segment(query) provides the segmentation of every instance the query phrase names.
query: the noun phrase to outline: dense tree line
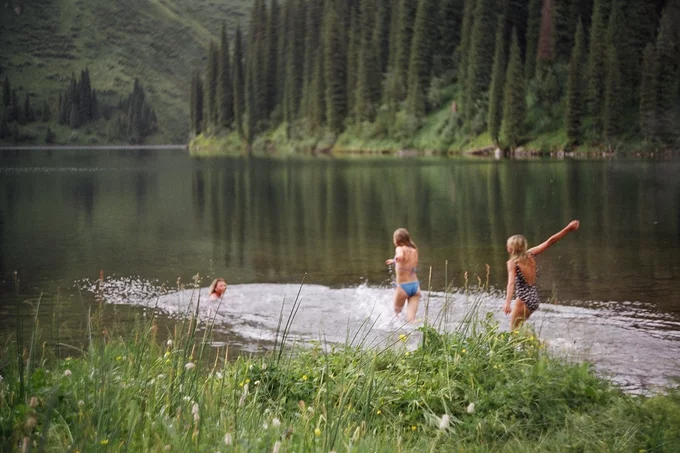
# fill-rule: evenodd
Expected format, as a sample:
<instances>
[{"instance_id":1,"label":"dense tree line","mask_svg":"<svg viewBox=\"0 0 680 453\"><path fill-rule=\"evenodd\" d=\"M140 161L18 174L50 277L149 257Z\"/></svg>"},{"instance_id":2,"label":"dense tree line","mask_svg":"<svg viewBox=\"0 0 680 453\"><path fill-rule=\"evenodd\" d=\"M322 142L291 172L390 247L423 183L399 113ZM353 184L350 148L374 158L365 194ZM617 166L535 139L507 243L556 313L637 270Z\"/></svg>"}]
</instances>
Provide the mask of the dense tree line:
<instances>
[{"instance_id":1,"label":"dense tree line","mask_svg":"<svg viewBox=\"0 0 680 453\"><path fill-rule=\"evenodd\" d=\"M16 141L20 141L24 138L20 131L20 126L35 122L39 120L49 121L51 113L46 101L41 110L36 111L31 103L31 98L27 92L22 102L17 93L16 89L12 89L10 81L6 76L2 83L2 111L0 115L0 140L11 138Z\"/></svg>"},{"instance_id":2,"label":"dense tree line","mask_svg":"<svg viewBox=\"0 0 680 453\"><path fill-rule=\"evenodd\" d=\"M237 29L232 47L223 28L220 44L210 44L206 68L195 71L191 87L191 130L195 134L235 130L250 144L259 133L285 123L287 134L337 134L351 127L374 124L381 134L394 135L410 129L432 111L442 107L442 86L457 85L450 121L461 135L469 137L488 131L494 141L509 148L520 145L530 131L562 126L570 143L605 142L636 135L668 144L678 140L680 73L680 0L439 0L276 0L255 0L246 36Z\"/></svg>"}]
</instances>

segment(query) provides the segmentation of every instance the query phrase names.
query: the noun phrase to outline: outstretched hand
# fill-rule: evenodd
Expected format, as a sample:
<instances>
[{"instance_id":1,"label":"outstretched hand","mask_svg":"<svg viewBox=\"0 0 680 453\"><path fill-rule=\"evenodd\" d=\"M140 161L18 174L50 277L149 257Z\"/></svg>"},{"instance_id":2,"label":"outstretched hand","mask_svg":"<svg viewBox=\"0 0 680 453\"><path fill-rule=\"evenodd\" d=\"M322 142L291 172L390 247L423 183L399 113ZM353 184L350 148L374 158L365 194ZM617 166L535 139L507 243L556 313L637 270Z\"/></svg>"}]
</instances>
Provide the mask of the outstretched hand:
<instances>
[{"instance_id":1,"label":"outstretched hand","mask_svg":"<svg viewBox=\"0 0 680 453\"><path fill-rule=\"evenodd\" d=\"M567 229L570 231L575 231L579 229L580 224L579 220L573 220L568 224Z\"/></svg>"},{"instance_id":2,"label":"outstretched hand","mask_svg":"<svg viewBox=\"0 0 680 453\"><path fill-rule=\"evenodd\" d=\"M387 259L385 262L386 265L390 265L394 264L395 259Z\"/></svg>"}]
</instances>

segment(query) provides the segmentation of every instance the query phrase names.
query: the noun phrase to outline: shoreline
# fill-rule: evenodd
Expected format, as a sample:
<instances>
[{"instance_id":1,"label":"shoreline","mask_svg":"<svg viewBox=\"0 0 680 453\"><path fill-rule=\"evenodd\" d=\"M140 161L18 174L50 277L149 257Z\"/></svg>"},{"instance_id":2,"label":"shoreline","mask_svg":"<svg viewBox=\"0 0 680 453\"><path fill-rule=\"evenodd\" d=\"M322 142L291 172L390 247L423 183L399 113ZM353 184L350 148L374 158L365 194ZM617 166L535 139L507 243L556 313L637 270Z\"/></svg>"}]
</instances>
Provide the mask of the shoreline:
<instances>
[{"instance_id":1,"label":"shoreline","mask_svg":"<svg viewBox=\"0 0 680 453\"><path fill-rule=\"evenodd\" d=\"M170 144L168 145L71 145L38 145L34 146L30 145L19 145L15 146L9 145L0 145L0 151L34 151L57 150L163 150L182 149L189 150L189 144L180 144L174 145Z\"/></svg>"}]
</instances>

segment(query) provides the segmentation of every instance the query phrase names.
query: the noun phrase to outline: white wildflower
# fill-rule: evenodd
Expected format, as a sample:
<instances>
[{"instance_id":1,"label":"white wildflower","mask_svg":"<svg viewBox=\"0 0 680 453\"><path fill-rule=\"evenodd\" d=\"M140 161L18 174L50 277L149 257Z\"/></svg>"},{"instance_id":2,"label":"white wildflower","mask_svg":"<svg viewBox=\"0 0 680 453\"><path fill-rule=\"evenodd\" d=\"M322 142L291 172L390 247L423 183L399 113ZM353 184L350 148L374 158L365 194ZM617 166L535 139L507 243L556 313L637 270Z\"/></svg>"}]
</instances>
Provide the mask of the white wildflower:
<instances>
[{"instance_id":1,"label":"white wildflower","mask_svg":"<svg viewBox=\"0 0 680 453\"><path fill-rule=\"evenodd\" d=\"M191 401L191 398L189 396L185 396L184 395L183 400L187 402Z\"/></svg>"},{"instance_id":2,"label":"white wildflower","mask_svg":"<svg viewBox=\"0 0 680 453\"><path fill-rule=\"evenodd\" d=\"M66 371L65 369L64 376L66 377L70 377L72 374L71 370L67 369Z\"/></svg>"},{"instance_id":3,"label":"white wildflower","mask_svg":"<svg viewBox=\"0 0 680 453\"><path fill-rule=\"evenodd\" d=\"M262 368L262 370L266 370L267 368L267 364L265 363L263 363Z\"/></svg>"},{"instance_id":4,"label":"white wildflower","mask_svg":"<svg viewBox=\"0 0 680 453\"><path fill-rule=\"evenodd\" d=\"M78 407L82 408L85 404L86 403L82 400L79 400L78 403Z\"/></svg>"},{"instance_id":5,"label":"white wildflower","mask_svg":"<svg viewBox=\"0 0 680 453\"><path fill-rule=\"evenodd\" d=\"M158 380L164 379L166 376L163 374L159 374L157 377Z\"/></svg>"},{"instance_id":6,"label":"white wildflower","mask_svg":"<svg viewBox=\"0 0 680 453\"><path fill-rule=\"evenodd\" d=\"M239 407L241 407L245 404L245 400L249 393L248 388L249 390L248 384L245 384L243 388L243 392L239 401Z\"/></svg>"},{"instance_id":7,"label":"white wildflower","mask_svg":"<svg viewBox=\"0 0 680 453\"><path fill-rule=\"evenodd\" d=\"M276 441L273 447L273 449L272 453L278 453L281 445L281 443L280 441Z\"/></svg>"},{"instance_id":8,"label":"white wildflower","mask_svg":"<svg viewBox=\"0 0 680 453\"><path fill-rule=\"evenodd\" d=\"M270 427L269 426L265 421L262 426L264 430L266 430Z\"/></svg>"},{"instance_id":9,"label":"white wildflower","mask_svg":"<svg viewBox=\"0 0 680 453\"><path fill-rule=\"evenodd\" d=\"M444 414L441 418L440 420L439 427L440 430L445 430L448 428L450 420L450 418L448 414Z\"/></svg>"},{"instance_id":10,"label":"white wildflower","mask_svg":"<svg viewBox=\"0 0 680 453\"><path fill-rule=\"evenodd\" d=\"M194 368L195 368L196 365L192 362L187 362L189 363L185 364L185 368L186 370L190 370Z\"/></svg>"},{"instance_id":11,"label":"white wildflower","mask_svg":"<svg viewBox=\"0 0 680 453\"><path fill-rule=\"evenodd\" d=\"M173 341L172 339L168 339L166 343L166 344L168 347L172 347L173 345Z\"/></svg>"},{"instance_id":12,"label":"white wildflower","mask_svg":"<svg viewBox=\"0 0 680 453\"><path fill-rule=\"evenodd\" d=\"M194 415L199 413L199 405L196 403L194 403L192 407L191 413Z\"/></svg>"},{"instance_id":13,"label":"white wildflower","mask_svg":"<svg viewBox=\"0 0 680 453\"><path fill-rule=\"evenodd\" d=\"M231 433L226 433L224 437L224 441L225 445L230 446L232 445L232 437Z\"/></svg>"},{"instance_id":14,"label":"white wildflower","mask_svg":"<svg viewBox=\"0 0 680 453\"><path fill-rule=\"evenodd\" d=\"M218 379L222 379L223 375L222 372L218 371L216 372L216 376Z\"/></svg>"},{"instance_id":15,"label":"white wildflower","mask_svg":"<svg viewBox=\"0 0 680 453\"><path fill-rule=\"evenodd\" d=\"M164 450L166 451L170 451L171 447L170 445L165 445Z\"/></svg>"},{"instance_id":16,"label":"white wildflower","mask_svg":"<svg viewBox=\"0 0 680 453\"><path fill-rule=\"evenodd\" d=\"M261 384L260 380L257 380L254 382L255 386L259 386Z\"/></svg>"},{"instance_id":17,"label":"white wildflower","mask_svg":"<svg viewBox=\"0 0 680 453\"><path fill-rule=\"evenodd\" d=\"M272 421L272 426L276 428L280 427L281 423L279 419L277 418L273 418Z\"/></svg>"},{"instance_id":18,"label":"white wildflower","mask_svg":"<svg viewBox=\"0 0 680 453\"><path fill-rule=\"evenodd\" d=\"M469 414L473 414L475 411L475 403L472 402L468 405L467 409L467 413Z\"/></svg>"}]
</instances>

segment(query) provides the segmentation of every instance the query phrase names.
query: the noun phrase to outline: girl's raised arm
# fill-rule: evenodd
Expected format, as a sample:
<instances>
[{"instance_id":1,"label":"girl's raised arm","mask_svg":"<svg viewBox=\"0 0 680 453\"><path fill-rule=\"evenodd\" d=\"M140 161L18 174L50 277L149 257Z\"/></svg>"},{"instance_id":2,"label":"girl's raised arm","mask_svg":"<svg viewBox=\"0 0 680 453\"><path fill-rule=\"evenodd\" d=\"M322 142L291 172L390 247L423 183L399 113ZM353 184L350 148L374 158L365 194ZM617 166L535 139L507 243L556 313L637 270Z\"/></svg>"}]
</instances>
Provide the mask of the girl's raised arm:
<instances>
[{"instance_id":1,"label":"girl's raised arm","mask_svg":"<svg viewBox=\"0 0 680 453\"><path fill-rule=\"evenodd\" d=\"M549 239L537 246L530 248L527 252L534 255L538 255L542 253L546 250L552 245L560 240L568 233L572 231L576 231L580 226L580 222L577 220L573 220L564 228L559 232L550 237Z\"/></svg>"}]
</instances>

